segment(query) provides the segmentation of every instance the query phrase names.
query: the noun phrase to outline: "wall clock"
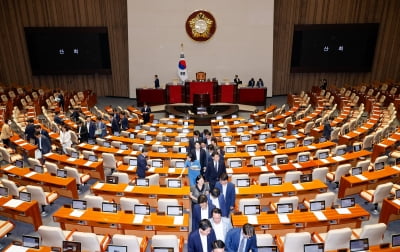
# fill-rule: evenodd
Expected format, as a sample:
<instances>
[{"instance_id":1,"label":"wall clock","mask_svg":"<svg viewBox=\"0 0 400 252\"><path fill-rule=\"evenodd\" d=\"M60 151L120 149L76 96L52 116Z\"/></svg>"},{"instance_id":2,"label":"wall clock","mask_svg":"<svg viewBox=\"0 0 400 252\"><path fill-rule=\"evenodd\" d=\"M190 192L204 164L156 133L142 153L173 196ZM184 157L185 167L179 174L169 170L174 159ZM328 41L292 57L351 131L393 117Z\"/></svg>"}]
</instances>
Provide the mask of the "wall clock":
<instances>
[{"instance_id":1,"label":"wall clock","mask_svg":"<svg viewBox=\"0 0 400 252\"><path fill-rule=\"evenodd\" d=\"M190 15L186 21L186 31L190 38L191 37L193 40L198 41L206 41L212 37L215 32L216 28L216 23L215 19L212 14L207 11L203 10L199 10L194 12Z\"/></svg>"}]
</instances>

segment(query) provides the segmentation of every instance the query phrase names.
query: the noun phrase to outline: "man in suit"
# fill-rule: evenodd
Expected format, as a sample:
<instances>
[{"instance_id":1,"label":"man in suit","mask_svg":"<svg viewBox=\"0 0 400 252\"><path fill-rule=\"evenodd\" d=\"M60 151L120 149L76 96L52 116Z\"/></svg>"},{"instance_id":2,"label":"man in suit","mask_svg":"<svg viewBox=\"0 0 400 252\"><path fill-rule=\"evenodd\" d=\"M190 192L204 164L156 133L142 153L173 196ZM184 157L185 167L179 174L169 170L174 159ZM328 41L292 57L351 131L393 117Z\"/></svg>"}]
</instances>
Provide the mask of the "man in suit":
<instances>
[{"instance_id":1,"label":"man in suit","mask_svg":"<svg viewBox=\"0 0 400 252\"><path fill-rule=\"evenodd\" d=\"M222 217L222 213L220 208L214 208L212 211L212 216L210 219L211 224L214 231L216 235L216 239L219 240L225 241L226 235L229 231L233 228L230 219L226 217Z\"/></svg>"},{"instance_id":2,"label":"man in suit","mask_svg":"<svg viewBox=\"0 0 400 252\"><path fill-rule=\"evenodd\" d=\"M37 144L38 148L38 149L41 153L41 158L39 158L39 160L42 164L44 163L44 159L43 155L49 153L51 150L51 144L49 138L48 138L40 133L39 131L36 131L35 134Z\"/></svg>"},{"instance_id":3,"label":"man in suit","mask_svg":"<svg viewBox=\"0 0 400 252\"><path fill-rule=\"evenodd\" d=\"M144 103L144 105L142 109L141 110L143 117L143 123L145 124L149 122L150 120L150 116L151 110L149 106L148 107L147 103Z\"/></svg>"},{"instance_id":4,"label":"man in suit","mask_svg":"<svg viewBox=\"0 0 400 252\"><path fill-rule=\"evenodd\" d=\"M207 196L208 198L208 204L214 207L215 208L219 208L223 217L228 217L228 215L226 211L225 200L219 189L214 187Z\"/></svg>"},{"instance_id":5,"label":"man in suit","mask_svg":"<svg viewBox=\"0 0 400 252\"><path fill-rule=\"evenodd\" d=\"M236 196L235 190L235 186L232 182L228 182L228 176L226 173L222 173L220 177L220 180L216 183L215 188L218 188L222 194L225 200L225 207L226 207L225 211L229 214L234 208Z\"/></svg>"},{"instance_id":6,"label":"man in suit","mask_svg":"<svg viewBox=\"0 0 400 252\"><path fill-rule=\"evenodd\" d=\"M187 248L188 248L188 252L202 252L206 251L208 252L212 252L212 244L216 239L214 231L212 230L212 226L209 220L208 219L204 219L199 222L198 229L193 230L190 234L189 233Z\"/></svg>"},{"instance_id":7,"label":"man in suit","mask_svg":"<svg viewBox=\"0 0 400 252\"><path fill-rule=\"evenodd\" d=\"M238 85L242 84L242 82L239 78L238 75L235 75L234 82L237 86Z\"/></svg>"},{"instance_id":8,"label":"man in suit","mask_svg":"<svg viewBox=\"0 0 400 252\"><path fill-rule=\"evenodd\" d=\"M27 121L28 124L26 125L25 132L24 131L26 141L30 142L30 143L34 144L36 140L35 135L35 131L34 120L31 118L30 117Z\"/></svg>"},{"instance_id":9,"label":"man in suit","mask_svg":"<svg viewBox=\"0 0 400 252\"><path fill-rule=\"evenodd\" d=\"M120 120L121 130L127 130L129 128L128 121L127 116L126 118L126 113L123 111L121 111L120 116Z\"/></svg>"},{"instance_id":10,"label":"man in suit","mask_svg":"<svg viewBox=\"0 0 400 252\"><path fill-rule=\"evenodd\" d=\"M88 132L87 127L84 126L82 122L83 121L78 121L77 124L78 128L77 129L77 133L78 133L77 135L80 143L87 142L88 142L89 135Z\"/></svg>"},{"instance_id":11,"label":"man in suit","mask_svg":"<svg viewBox=\"0 0 400 252\"><path fill-rule=\"evenodd\" d=\"M159 79L158 80L158 75L153 76L155 77L154 84L156 89L159 88L160 88Z\"/></svg>"},{"instance_id":12,"label":"man in suit","mask_svg":"<svg viewBox=\"0 0 400 252\"><path fill-rule=\"evenodd\" d=\"M196 230L198 227L199 222L203 219L208 219L212 217L212 211L214 207L208 203L208 199L206 195L203 194L199 195L199 196L197 200L198 204L193 205L192 218L192 230Z\"/></svg>"},{"instance_id":13,"label":"man in suit","mask_svg":"<svg viewBox=\"0 0 400 252\"><path fill-rule=\"evenodd\" d=\"M222 173L226 173L226 169L225 164L220 158L218 152L213 152L212 157L213 161L208 163L207 166L205 174L206 181L208 181L210 186L210 190L212 190L219 179Z\"/></svg>"},{"instance_id":14,"label":"man in suit","mask_svg":"<svg viewBox=\"0 0 400 252\"><path fill-rule=\"evenodd\" d=\"M264 85L264 84L262 79L260 77L256 84L256 86L260 88L265 86Z\"/></svg>"},{"instance_id":15,"label":"man in suit","mask_svg":"<svg viewBox=\"0 0 400 252\"><path fill-rule=\"evenodd\" d=\"M148 146L144 146L141 152L142 153L138 155L137 160L137 174L138 178L145 178L146 174L145 176L146 170L150 167L147 164Z\"/></svg>"},{"instance_id":16,"label":"man in suit","mask_svg":"<svg viewBox=\"0 0 400 252\"><path fill-rule=\"evenodd\" d=\"M255 82L254 78L251 78L248 83L248 87L254 87L255 86Z\"/></svg>"},{"instance_id":17,"label":"man in suit","mask_svg":"<svg viewBox=\"0 0 400 252\"><path fill-rule=\"evenodd\" d=\"M195 143L198 142L202 142L202 138L200 136L200 132L197 130L196 129L193 133L193 137L189 139L189 143L188 152L190 153L191 151L195 149Z\"/></svg>"},{"instance_id":18,"label":"man in suit","mask_svg":"<svg viewBox=\"0 0 400 252\"><path fill-rule=\"evenodd\" d=\"M244 224L242 228L236 228L232 229L227 233L225 241L225 248L227 252L249 252L250 250L253 252L257 252L258 250L256 237L253 225L252 225L248 223Z\"/></svg>"},{"instance_id":19,"label":"man in suit","mask_svg":"<svg viewBox=\"0 0 400 252\"><path fill-rule=\"evenodd\" d=\"M94 122L93 123L90 116L88 116L84 119L86 119L85 126L87 128L88 136L89 139L94 139L95 137L96 126Z\"/></svg>"},{"instance_id":20,"label":"man in suit","mask_svg":"<svg viewBox=\"0 0 400 252\"><path fill-rule=\"evenodd\" d=\"M193 156L194 156L196 160L199 160L201 168L200 173L201 174L203 175L206 168L206 161L207 163L206 156L206 152L202 149L201 148L200 142L199 141L195 143L195 147L191 152Z\"/></svg>"},{"instance_id":21,"label":"man in suit","mask_svg":"<svg viewBox=\"0 0 400 252\"><path fill-rule=\"evenodd\" d=\"M43 136L46 136L50 141L50 137L47 131L42 129L42 128L40 124L36 124L38 125L35 125L35 130L36 132L40 132Z\"/></svg>"}]
</instances>

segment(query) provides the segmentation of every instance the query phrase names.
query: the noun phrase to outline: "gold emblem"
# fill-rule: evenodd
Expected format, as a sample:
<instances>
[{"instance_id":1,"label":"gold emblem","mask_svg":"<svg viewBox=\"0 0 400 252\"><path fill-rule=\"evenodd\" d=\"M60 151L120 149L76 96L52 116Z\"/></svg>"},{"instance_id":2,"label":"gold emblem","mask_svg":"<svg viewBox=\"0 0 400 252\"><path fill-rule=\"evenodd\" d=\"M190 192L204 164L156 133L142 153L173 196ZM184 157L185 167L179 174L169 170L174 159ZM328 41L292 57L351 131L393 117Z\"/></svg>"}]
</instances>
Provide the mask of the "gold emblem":
<instances>
[{"instance_id":1,"label":"gold emblem","mask_svg":"<svg viewBox=\"0 0 400 252\"><path fill-rule=\"evenodd\" d=\"M214 33L216 28L215 20L214 18L209 12L205 11L196 11L191 14L187 20L186 25L186 29L189 36L193 39L197 41L205 41L209 39Z\"/></svg>"}]
</instances>

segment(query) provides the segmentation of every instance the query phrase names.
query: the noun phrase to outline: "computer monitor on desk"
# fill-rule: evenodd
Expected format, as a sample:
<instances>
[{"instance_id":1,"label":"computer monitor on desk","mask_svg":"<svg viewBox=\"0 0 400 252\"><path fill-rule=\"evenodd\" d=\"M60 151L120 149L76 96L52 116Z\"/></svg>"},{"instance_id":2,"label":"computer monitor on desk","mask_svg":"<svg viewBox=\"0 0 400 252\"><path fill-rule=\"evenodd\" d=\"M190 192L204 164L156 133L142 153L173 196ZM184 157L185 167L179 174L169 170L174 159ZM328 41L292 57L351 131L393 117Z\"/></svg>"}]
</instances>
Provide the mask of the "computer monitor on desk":
<instances>
[{"instance_id":1,"label":"computer monitor on desk","mask_svg":"<svg viewBox=\"0 0 400 252\"><path fill-rule=\"evenodd\" d=\"M179 153L187 153L187 148L185 147L179 147Z\"/></svg>"},{"instance_id":2,"label":"computer monitor on desk","mask_svg":"<svg viewBox=\"0 0 400 252\"><path fill-rule=\"evenodd\" d=\"M362 145L361 143L354 143L353 146L353 152L356 152L361 151Z\"/></svg>"},{"instance_id":3,"label":"computer monitor on desk","mask_svg":"<svg viewBox=\"0 0 400 252\"><path fill-rule=\"evenodd\" d=\"M127 144L121 143L119 148L121 149L119 150L128 150L128 148Z\"/></svg>"},{"instance_id":4,"label":"computer monitor on desk","mask_svg":"<svg viewBox=\"0 0 400 252\"><path fill-rule=\"evenodd\" d=\"M23 168L24 167L23 162L23 160L16 160L15 162L15 166L19 168Z\"/></svg>"},{"instance_id":5,"label":"computer monitor on desk","mask_svg":"<svg viewBox=\"0 0 400 252\"><path fill-rule=\"evenodd\" d=\"M304 244L304 252L324 252L324 244L322 243L314 243L310 244Z\"/></svg>"},{"instance_id":6,"label":"computer monitor on desk","mask_svg":"<svg viewBox=\"0 0 400 252\"><path fill-rule=\"evenodd\" d=\"M44 173L44 169L43 166L39 165L34 165L33 170L37 173L41 174Z\"/></svg>"},{"instance_id":7,"label":"computer monitor on desk","mask_svg":"<svg viewBox=\"0 0 400 252\"><path fill-rule=\"evenodd\" d=\"M396 199L400 199L400 189L397 189L395 192L395 197Z\"/></svg>"},{"instance_id":8,"label":"computer monitor on desk","mask_svg":"<svg viewBox=\"0 0 400 252\"><path fill-rule=\"evenodd\" d=\"M127 252L127 246L115 245L110 245L112 244L108 245L107 250L107 252Z\"/></svg>"},{"instance_id":9,"label":"computer monitor on desk","mask_svg":"<svg viewBox=\"0 0 400 252\"><path fill-rule=\"evenodd\" d=\"M93 139L88 139L88 144L93 145L95 144L95 140Z\"/></svg>"},{"instance_id":10,"label":"computer monitor on desk","mask_svg":"<svg viewBox=\"0 0 400 252\"><path fill-rule=\"evenodd\" d=\"M40 245L39 244L39 237L36 237L27 235L23 235L22 237L22 241L23 247L37 249L39 249Z\"/></svg>"},{"instance_id":11,"label":"computer monitor on desk","mask_svg":"<svg viewBox=\"0 0 400 252\"><path fill-rule=\"evenodd\" d=\"M129 133L129 137L130 139L134 139L135 138L135 134L133 133Z\"/></svg>"},{"instance_id":12,"label":"computer monitor on desk","mask_svg":"<svg viewBox=\"0 0 400 252\"><path fill-rule=\"evenodd\" d=\"M183 214L183 206L167 206L167 215L174 216L182 216Z\"/></svg>"},{"instance_id":13,"label":"computer monitor on desk","mask_svg":"<svg viewBox=\"0 0 400 252\"><path fill-rule=\"evenodd\" d=\"M248 146L246 146L246 152L256 152L257 151L257 147L252 145Z\"/></svg>"},{"instance_id":14,"label":"computer monitor on desk","mask_svg":"<svg viewBox=\"0 0 400 252\"><path fill-rule=\"evenodd\" d=\"M278 203L277 206L277 213L280 214L293 213L293 204L291 203Z\"/></svg>"},{"instance_id":15,"label":"computer monitor on desk","mask_svg":"<svg viewBox=\"0 0 400 252\"><path fill-rule=\"evenodd\" d=\"M135 205L134 208L134 214L145 215L150 215L150 205Z\"/></svg>"},{"instance_id":16,"label":"computer monitor on desk","mask_svg":"<svg viewBox=\"0 0 400 252\"><path fill-rule=\"evenodd\" d=\"M375 163L374 167L376 172L377 171L384 169L384 167L385 163L383 162L378 162L376 163Z\"/></svg>"},{"instance_id":17,"label":"computer monitor on desk","mask_svg":"<svg viewBox=\"0 0 400 252\"><path fill-rule=\"evenodd\" d=\"M174 252L174 248L172 247L154 247L153 250L153 252Z\"/></svg>"},{"instance_id":18,"label":"computer monitor on desk","mask_svg":"<svg viewBox=\"0 0 400 252\"><path fill-rule=\"evenodd\" d=\"M107 148L111 147L111 146L110 142L105 141L103 144L103 146Z\"/></svg>"},{"instance_id":19,"label":"computer monitor on desk","mask_svg":"<svg viewBox=\"0 0 400 252\"><path fill-rule=\"evenodd\" d=\"M164 167L163 166L163 161L161 160L151 160L151 167L160 168Z\"/></svg>"},{"instance_id":20,"label":"computer monitor on desk","mask_svg":"<svg viewBox=\"0 0 400 252\"><path fill-rule=\"evenodd\" d=\"M71 158L73 158L78 159L79 157L79 153L80 152L75 151L71 152Z\"/></svg>"},{"instance_id":21,"label":"computer monitor on desk","mask_svg":"<svg viewBox=\"0 0 400 252\"><path fill-rule=\"evenodd\" d=\"M137 166L137 159L136 158L134 159L129 159L129 166Z\"/></svg>"},{"instance_id":22,"label":"computer monitor on desk","mask_svg":"<svg viewBox=\"0 0 400 252\"><path fill-rule=\"evenodd\" d=\"M182 186L182 181L179 179L168 179L167 182L167 187L172 188L181 188Z\"/></svg>"},{"instance_id":23,"label":"computer monitor on desk","mask_svg":"<svg viewBox=\"0 0 400 252\"><path fill-rule=\"evenodd\" d=\"M281 177L275 176L277 177L270 177L269 180L269 185L281 185L282 183L282 177Z\"/></svg>"},{"instance_id":24,"label":"computer monitor on desk","mask_svg":"<svg viewBox=\"0 0 400 252\"><path fill-rule=\"evenodd\" d=\"M267 151L271 151L276 150L276 144L274 143L272 144L268 144L266 145L266 149Z\"/></svg>"},{"instance_id":25,"label":"computer monitor on desk","mask_svg":"<svg viewBox=\"0 0 400 252\"><path fill-rule=\"evenodd\" d=\"M118 176L108 175L106 177L106 183L111 184L118 184L119 179Z\"/></svg>"},{"instance_id":26,"label":"computer monitor on desk","mask_svg":"<svg viewBox=\"0 0 400 252\"><path fill-rule=\"evenodd\" d=\"M309 154L302 154L304 155L299 155L298 162L305 162L309 161Z\"/></svg>"},{"instance_id":27,"label":"computer monitor on desk","mask_svg":"<svg viewBox=\"0 0 400 252\"><path fill-rule=\"evenodd\" d=\"M288 158L286 157L279 157L281 158L277 158L277 164L279 165L284 164L288 164Z\"/></svg>"},{"instance_id":28,"label":"computer monitor on desk","mask_svg":"<svg viewBox=\"0 0 400 252\"><path fill-rule=\"evenodd\" d=\"M312 182L313 178L312 180L312 174L301 174L300 177L300 183L311 182Z\"/></svg>"},{"instance_id":29,"label":"computer monitor on desk","mask_svg":"<svg viewBox=\"0 0 400 252\"><path fill-rule=\"evenodd\" d=\"M185 162L183 160L179 160L175 162L175 168L184 168Z\"/></svg>"},{"instance_id":30,"label":"computer monitor on desk","mask_svg":"<svg viewBox=\"0 0 400 252\"><path fill-rule=\"evenodd\" d=\"M82 210L86 210L87 208L87 202L84 200L73 200L72 203L72 207L73 209Z\"/></svg>"},{"instance_id":31,"label":"computer monitor on desk","mask_svg":"<svg viewBox=\"0 0 400 252\"><path fill-rule=\"evenodd\" d=\"M149 185L149 179L145 178L137 178L136 181L136 186L143 186L148 187Z\"/></svg>"},{"instance_id":32,"label":"computer monitor on desk","mask_svg":"<svg viewBox=\"0 0 400 252\"><path fill-rule=\"evenodd\" d=\"M320 211L325 210L325 201L323 200L321 201L310 201L310 211Z\"/></svg>"},{"instance_id":33,"label":"computer monitor on desk","mask_svg":"<svg viewBox=\"0 0 400 252\"><path fill-rule=\"evenodd\" d=\"M63 169L57 169L56 173L57 172L56 176L62 178L67 178L67 171Z\"/></svg>"},{"instance_id":34,"label":"computer monitor on desk","mask_svg":"<svg viewBox=\"0 0 400 252\"><path fill-rule=\"evenodd\" d=\"M329 151L323 151L325 152L320 152L317 158L320 159L325 159L329 157Z\"/></svg>"},{"instance_id":35,"label":"computer monitor on desk","mask_svg":"<svg viewBox=\"0 0 400 252\"><path fill-rule=\"evenodd\" d=\"M102 202L102 212L113 213L117 213L118 208L117 207L117 203L107 202Z\"/></svg>"},{"instance_id":36,"label":"computer monitor on desk","mask_svg":"<svg viewBox=\"0 0 400 252\"><path fill-rule=\"evenodd\" d=\"M88 157L88 161L95 162L99 161L98 160L98 157L95 155L89 155Z\"/></svg>"},{"instance_id":37,"label":"computer monitor on desk","mask_svg":"<svg viewBox=\"0 0 400 252\"><path fill-rule=\"evenodd\" d=\"M229 167L232 168L238 168L242 166L242 161L240 160L230 160L229 163Z\"/></svg>"},{"instance_id":38,"label":"computer monitor on desk","mask_svg":"<svg viewBox=\"0 0 400 252\"><path fill-rule=\"evenodd\" d=\"M252 138L248 135L241 135L240 137L240 141L244 142L252 140L250 139Z\"/></svg>"},{"instance_id":39,"label":"computer monitor on desk","mask_svg":"<svg viewBox=\"0 0 400 252\"><path fill-rule=\"evenodd\" d=\"M295 146L295 142L291 141L285 143L285 148L288 149L296 147Z\"/></svg>"},{"instance_id":40,"label":"computer monitor on desk","mask_svg":"<svg viewBox=\"0 0 400 252\"><path fill-rule=\"evenodd\" d=\"M232 141L232 137L230 136L224 136L223 138L222 136L222 141L225 142L231 142Z\"/></svg>"},{"instance_id":41,"label":"computer monitor on desk","mask_svg":"<svg viewBox=\"0 0 400 252\"><path fill-rule=\"evenodd\" d=\"M8 188L6 187L0 187L0 196L5 197L7 197L9 195L8 192Z\"/></svg>"},{"instance_id":42,"label":"computer monitor on desk","mask_svg":"<svg viewBox=\"0 0 400 252\"><path fill-rule=\"evenodd\" d=\"M260 205L244 205L244 215L259 215L260 213L260 209L261 209Z\"/></svg>"},{"instance_id":43,"label":"computer monitor on desk","mask_svg":"<svg viewBox=\"0 0 400 252\"><path fill-rule=\"evenodd\" d=\"M392 247L400 247L400 234L393 234L392 237Z\"/></svg>"},{"instance_id":44,"label":"computer monitor on desk","mask_svg":"<svg viewBox=\"0 0 400 252\"><path fill-rule=\"evenodd\" d=\"M350 252L364 251L368 251L369 249L369 245L368 238L364 238L362 239L358 239L350 240L350 244L349 246L350 248Z\"/></svg>"},{"instance_id":45,"label":"computer monitor on desk","mask_svg":"<svg viewBox=\"0 0 400 252\"><path fill-rule=\"evenodd\" d=\"M348 197L350 198L344 198L340 200L341 209L342 208L354 207L355 205L355 199L353 198Z\"/></svg>"},{"instance_id":46,"label":"computer monitor on desk","mask_svg":"<svg viewBox=\"0 0 400 252\"><path fill-rule=\"evenodd\" d=\"M19 199L23 201L30 202L31 202L31 193L27 192L25 192L21 191L20 193L19 191Z\"/></svg>"},{"instance_id":47,"label":"computer monitor on desk","mask_svg":"<svg viewBox=\"0 0 400 252\"><path fill-rule=\"evenodd\" d=\"M80 242L72 241L63 241L62 247L62 251L65 252L81 252L81 244Z\"/></svg>"},{"instance_id":48,"label":"computer monitor on desk","mask_svg":"<svg viewBox=\"0 0 400 252\"><path fill-rule=\"evenodd\" d=\"M243 179L237 179L236 182L236 186L239 187L249 187L250 185L250 180L249 178L245 178Z\"/></svg>"},{"instance_id":49,"label":"computer monitor on desk","mask_svg":"<svg viewBox=\"0 0 400 252\"><path fill-rule=\"evenodd\" d=\"M360 175L362 172L362 167L353 167L351 170L351 174L354 176L355 175Z\"/></svg>"},{"instance_id":50,"label":"computer monitor on desk","mask_svg":"<svg viewBox=\"0 0 400 252\"><path fill-rule=\"evenodd\" d=\"M277 246L258 246L257 249L258 247L258 252L278 252L278 250Z\"/></svg>"},{"instance_id":51,"label":"computer monitor on desk","mask_svg":"<svg viewBox=\"0 0 400 252\"><path fill-rule=\"evenodd\" d=\"M253 165L256 166L265 166L265 159L256 159L253 161Z\"/></svg>"},{"instance_id":52,"label":"computer monitor on desk","mask_svg":"<svg viewBox=\"0 0 400 252\"><path fill-rule=\"evenodd\" d=\"M228 153L236 153L237 151L237 147L235 146L230 146L225 148L227 154Z\"/></svg>"}]
</instances>

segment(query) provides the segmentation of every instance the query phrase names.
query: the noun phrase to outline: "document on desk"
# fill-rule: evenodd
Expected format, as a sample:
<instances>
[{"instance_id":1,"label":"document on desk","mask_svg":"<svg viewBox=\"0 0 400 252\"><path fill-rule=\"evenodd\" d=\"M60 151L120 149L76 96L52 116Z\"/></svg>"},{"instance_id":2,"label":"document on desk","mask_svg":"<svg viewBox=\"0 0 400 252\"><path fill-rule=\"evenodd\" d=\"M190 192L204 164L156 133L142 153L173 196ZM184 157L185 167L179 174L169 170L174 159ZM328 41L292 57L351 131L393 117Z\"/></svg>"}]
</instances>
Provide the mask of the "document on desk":
<instances>
[{"instance_id":1,"label":"document on desk","mask_svg":"<svg viewBox=\"0 0 400 252\"><path fill-rule=\"evenodd\" d=\"M12 165L9 166L3 169L6 171L8 171L16 167Z\"/></svg>"},{"instance_id":2,"label":"document on desk","mask_svg":"<svg viewBox=\"0 0 400 252\"><path fill-rule=\"evenodd\" d=\"M93 145L92 150L96 150L100 147L97 145L95 146L94 147Z\"/></svg>"},{"instance_id":3,"label":"document on desk","mask_svg":"<svg viewBox=\"0 0 400 252\"><path fill-rule=\"evenodd\" d=\"M7 248L7 252L24 252L29 250L31 248L21 246L13 245L12 245Z\"/></svg>"},{"instance_id":4,"label":"document on desk","mask_svg":"<svg viewBox=\"0 0 400 252\"><path fill-rule=\"evenodd\" d=\"M254 225L258 225L258 220L257 215L247 215L248 220L247 222Z\"/></svg>"},{"instance_id":5,"label":"document on desk","mask_svg":"<svg viewBox=\"0 0 400 252\"><path fill-rule=\"evenodd\" d=\"M278 216L280 223L290 223L290 221L287 214L278 214Z\"/></svg>"},{"instance_id":6,"label":"document on desk","mask_svg":"<svg viewBox=\"0 0 400 252\"><path fill-rule=\"evenodd\" d=\"M71 157L67 159L68 162L72 162L76 161L76 158L73 158Z\"/></svg>"},{"instance_id":7,"label":"document on desk","mask_svg":"<svg viewBox=\"0 0 400 252\"><path fill-rule=\"evenodd\" d=\"M96 189L101 189L103 187L104 183L98 183L93 187Z\"/></svg>"},{"instance_id":8,"label":"document on desk","mask_svg":"<svg viewBox=\"0 0 400 252\"><path fill-rule=\"evenodd\" d=\"M129 154L132 155L137 155L137 151L133 151Z\"/></svg>"},{"instance_id":9,"label":"document on desk","mask_svg":"<svg viewBox=\"0 0 400 252\"><path fill-rule=\"evenodd\" d=\"M49 157L54 154L50 152L51 153L47 153L42 156Z\"/></svg>"},{"instance_id":10,"label":"document on desk","mask_svg":"<svg viewBox=\"0 0 400 252\"><path fill-rule=\"evenodd\" d=\"M85 166L89 166L93 164L93 162L92 161L88 161L83 165Z\"/></svg>"},{"instance_id":11,"label":"document on desk","mask_svg":"<svg viewBox=\"0 0 400 252\"><path fill-rule=\"evenodd\" d=\"M184 217L185 216L174 216L174 225L183 225Z\"/></svg>"},{"instance_id":12,"label":"document on desk","mask_svg":"<svg viewBox=\"0 0 400 252\"><path fill-rule=\"evenodd\" d=\"M387 139L393 142L396 142L397 140L393 138L390 137L388 138Z\"/></svg>"},{"instance_id":13,"label":"document on desk","mask_svg":"<svg viewBox=\"0 0 400 252\"><path fill-rule=\"evenodd\" d=\"M322 211L313 211L313 213L318 220L321 221L327 220L327 218Z\"/></svg>"},{"instance_id":14,"label":"document on desk","mask_svg":"<svg viewBox=\"0 0 400 252\"><path fill-rule=\"evenodd\" d=\"M148 170L148 172L154 173L155 171L155 167L150 167Z\"/></svg>"},{"instance_id":15,"label":"document on desk","mask_svg":"<svg viewBox=\"0 0 400 252\"><path fill-rule=\"evenodd\" d=\"M21 205L24 201L16 199L12 199L8 201L4 204L2 205L8 207L16 208Z\"/></svg>"},{"instance_id":16,"label":"document on desk","mask_svg":"<svg viewBox=\"0 0 400 252\"><path fill-rule=\"evenodd\" d=\"M259 140L260 143L265 143L265 140Z\"/></svg>"},{"instance_id":17,"label":"document on desk","mask_svg":"<svg viewBox=\"0 0 400 252\"><path fill-rule=\"evenodd\" d=\"M341 161L345 160L345 158L341 156L336 156L331 159L334 159L336 161Z\"/></svg>"},{"instance_id":18,"label":"document on desk","mask_svg":"<svg viewBox=\"0 0 400 252\"><path fill-rule=\"evenodd\" d=\"M271 154L275 155L279 153L275 150L271 150L271 152L270 150Z\"/></svg>"},{"instance_id":19,"label":"document on desk","mask_svg":"<svg viewBox=\"0 0 400 252\"><path fill-rule=\"evenodd\" d=\"M233 173L233 169L231 168L226 168L226 173L231 174Z\"/></svg>"},{"instance_id":20,"label":"document on desk","mask_svg":"<svg viewBox=\"0 0 400 252\"><path fill-rule=\"evenodd\" d=\"M19 144L19 146L24 146L28 144L29 143L26 142Z\"/></svg>"},{"instance_id":21,"label":"document on desk","mask_svg":"<svg viewBox=\"0 0 400 252\"><path fill-rule=\"evenodd\" d=\"M129 171L133 171L135 168L135 166L128 166L127 170Z\"/></svg>"},{"instance_id":22,"label":"document on desk","mask_svg":"<svg viewBox=\"0 0 400 252\"><path fill-rule=\"evenodd\" d=\"M400 206L400 200L398 199L396 199L392 201L394 203Z\"/></svg>"},{"instance_id":23,"label":"document on desk","mask_svg":"<svg viewBox=\"0 0 400 252\"><path fill-rule=\"evenodd\" d=\"M266 172L268 171L267 167L265 166L260 166L261 170L261 171Z\"/></svg>"},{"instance_id":24,"label":"document on desk","mask_svg":"<svg viewBox=\"0 0 400 252\"><path fill-rule=\"evenodd\" d=\"M137 214L135 214L133 222L133 224L142 224L144 219L145 215Z\"/></svg>"},{"instance_id":25,"label":"document on desk","mask_svg":"<svg viewBox=\"0 0 400 252\"><path fill-rule=\"evenodd\" d=\"M308 145L307 148L310 149L316 149L316 146L310 145Z\"/></svg>"},{"instance_id":26,"label":"document on desk","mask_svg":"<svg viewBox=\"0 0 400 252\"><path fill-rule=\"evenodd\" d=\"M119 154L120 154L124 152L125 151L121 149L116 152Z\"/></svg>"},{"instance_id":27,"label":"document on desk","mask_svg":"<svg viewBox=\"0 0 400 252\"><path fill-rule=\"evenodd\" d=\"M356 176L359 180L364 181L368 180L369 179L364 176L360 174L359 175L355 175L355 178Z\"/></svg>"},{"instance_id":28,"label":"document on desk","mask_svg":"<svg viewBox=\"0 0 400 252\"><path fill-rule=\"evenodd\" d=\"M396 170L400 171L400 168L396 166L394 166L390 167Z\"/></svg>"},{"instance_id":29,"label":"document on desk","mask_svg":"<svg viewBox=\"0 0 400 252\"><path fill-rule=\"evenodd\" d=\"M349 208L336 208L337 213L340 214L351 214L351 210L350 212Z\"/></svg>"},{"instance_id":30,"label":"document on desk","mask_svg":"<svg viewBox=\"0 0 400 252\"><path fill-rule=\"evenodd\" d=\"M271 166L273 170L280 170L279 166L275 165L273 165Z\"/></svg>"},{"instance_id":31,"label":"document on desk","mask_svg":"<svg viewBox=\"0 0 400 252\"><path fill-rule=\"evenodd\" d=\"M330 162L326 159L320 159L320 161L326 164Z\"/></svg>"},{"instance_id":32,"label":"document on desk","mask_svg":"<svg viewBox=\"0 0 400 252\"><path fill-rule=\"evenodd\" d=\"M293 183L295 184L291 184L297 189L295 190L303 190L304 188L301 184L297 183Z\"/></svg>"},{"instance_id":33,"label":"document on desk","mask_svg":"<svg viewBox=\"0 0 400 252\"><path fill-rule=\"evenodd\" d=\"M155 142L156 145L160 145L162 143L158 141Z\"/></svg>"},{"instance_id":34,"label":"document on desk","mask_svg":"<svg viewBox=\"0 0 400 252\"><path fill-rule=\"evenodd\" d=\"M83 215L85 211L76 209L74 209L70 214L70 216L74 217L78 217L78 218L82 216Z\"/></svg>"},{"instance_id":35,"label":"document on desk","mask_svg":"<svg viewBox=\"0 0 400 252\"><path fill-rule=\"evenodd\" d=\"M256 157L255 152L249 152L249 154L248 152L249 156L254 157L255 155Z\"/></svg>"},{"instance_id":36,"label":"document on desk","mask_svg":"<svg viewBox=\"0 0 400 252\"><path fill-rule=\"evenodd\" d=\"M302 166L300 163L299 163L293 163L293 166L298 169L303 167Z\"/></svg>"},{"instance_id":37,"label":"document on desk","mask_svg":"<svg viewBox=\"0 0 400 252\"><path fill-rule=\"evenodd\" d=\"M238 142L237 140L236 145L241 145L243 143L239 141Z\"/></svg>"},{"instance_id":38,"label":"document on desk","mask_svg":"<svg viewBox=\"0 0 400 252\"><path fill-rule=\"evenodd\" d=\"M133 185L129 185L125 187L124 191L127 192L132 192L134 188L134 186Z\"/></svg>"},{"instance_id":39,"label":"document on desk","mask_svg":"<svg viewBox=\"0 0 400 252\"><path fill-rule=\"evenodd\" d=\"M378 145L385 148L387 147L387 145L380 143Z\"/></svg>"},{"instance_id":40,"label":"document on desk","mask_svg":"<svg viewBox=\"0 0 400 252\"><path fill-rule=\"evenodd\" d=\"M168 171L168 173L175 173L175 168L169 168Z\"/></svg>"}]
</instances>

